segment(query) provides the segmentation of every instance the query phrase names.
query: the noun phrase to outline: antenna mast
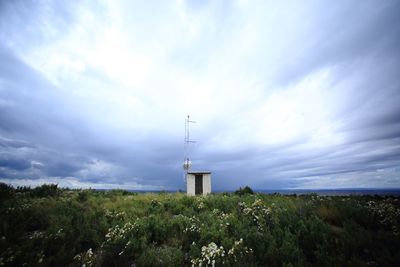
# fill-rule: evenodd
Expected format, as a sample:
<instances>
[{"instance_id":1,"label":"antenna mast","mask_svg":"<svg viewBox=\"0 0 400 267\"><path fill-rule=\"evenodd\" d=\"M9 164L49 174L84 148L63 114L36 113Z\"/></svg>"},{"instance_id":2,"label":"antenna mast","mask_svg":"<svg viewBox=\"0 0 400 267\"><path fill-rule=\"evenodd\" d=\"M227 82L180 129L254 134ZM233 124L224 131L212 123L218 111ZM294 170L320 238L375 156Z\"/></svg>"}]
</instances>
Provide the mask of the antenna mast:
<instances>
[{"instance_id":1,"label":"antenna mast","mask_svg":"<svg viewBox=\"0 0 400 267\"><path fill-rule=\"evenodd\" d=\"M190 132L189 127L190 123L196 123L195 121L191 121L189 115L187 115L187 117L185 120L185 128L184 147L184 161L183 165L184 171L184 179L186 183L186 178L187 174L190 169L192 165L192 164L189 158L189 144L191 143L195 143L195 141L191 140L190 139Z\"/></svg>"}]
</instances>

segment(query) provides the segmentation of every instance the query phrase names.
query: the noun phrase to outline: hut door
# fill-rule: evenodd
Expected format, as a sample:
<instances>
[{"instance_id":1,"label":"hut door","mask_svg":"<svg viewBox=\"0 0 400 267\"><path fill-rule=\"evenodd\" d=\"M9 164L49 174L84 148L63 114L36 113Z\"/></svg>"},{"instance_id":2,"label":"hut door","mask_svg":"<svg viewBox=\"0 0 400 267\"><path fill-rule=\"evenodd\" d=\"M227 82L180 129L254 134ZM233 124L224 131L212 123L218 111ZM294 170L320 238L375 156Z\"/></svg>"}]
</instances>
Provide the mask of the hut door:
<instances>
[{"instance_id":1,"label":"hut door","mask_svg":"<svg viewBox=\"0 0 400 267\"><path fill-rule=\"evenodd\" d=\"M195 177L195 195L199 195L203 194L203 180L202 182L203 175L201 174L196 174Z\"/></svg>"}]
</instances>

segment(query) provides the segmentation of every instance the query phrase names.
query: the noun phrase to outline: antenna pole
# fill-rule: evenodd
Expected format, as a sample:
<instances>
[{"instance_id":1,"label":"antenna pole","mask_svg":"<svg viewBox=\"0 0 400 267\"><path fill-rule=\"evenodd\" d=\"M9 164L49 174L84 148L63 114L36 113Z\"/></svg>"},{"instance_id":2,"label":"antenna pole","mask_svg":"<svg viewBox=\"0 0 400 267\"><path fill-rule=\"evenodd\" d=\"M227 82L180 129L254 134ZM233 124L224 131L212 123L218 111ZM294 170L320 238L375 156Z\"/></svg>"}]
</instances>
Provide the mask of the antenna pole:
<instances>
[{"instance_id":1,"label":"antenna pole","mask_svg":"<svg viewBox=\"0 0 400 267\"><path fill-rule=\"evenodd\" d=\"M185 171L184 174L184 179L186 183L186 178L187 174L191 167L191 163L189 157L189 144L191 143L195 143L195 141L191 140L190 139L190 131L189 127L190 123L197 123L194 121L190 120L190 116L188 114L187 117L185 120L185 127L184 146L184 162L183 167Z\"/></svg>"}]
</instances>

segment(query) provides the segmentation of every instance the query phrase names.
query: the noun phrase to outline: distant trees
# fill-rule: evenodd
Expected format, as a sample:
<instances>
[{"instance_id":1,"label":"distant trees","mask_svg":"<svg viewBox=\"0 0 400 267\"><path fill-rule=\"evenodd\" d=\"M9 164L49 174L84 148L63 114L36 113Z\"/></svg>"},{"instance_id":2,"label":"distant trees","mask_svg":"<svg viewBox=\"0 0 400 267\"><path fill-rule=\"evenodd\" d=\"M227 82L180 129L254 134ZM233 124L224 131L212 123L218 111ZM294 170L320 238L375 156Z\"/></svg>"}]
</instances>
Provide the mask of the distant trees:
<instances>
[{"instance_id":1,"label":"distant trees","mask_svg":"<svg viewBox=\"0 0 400 267\"><path fill-rule=\"evenodd\" d=\"M57 184L44 184L40 186L34 188L26 187L28 186L19 187L15 188L10 185L8 185L4 183L0 183L0 200L3 200L8 199L12 197L17 193L23 193L30 196L35 197L54 197L60 195L61 191L62 191L58 186Z\"/></svg>"},{"instance_id":2,"label":"distant trees","mask_svg":"<svg viewBox=\"0 0 400 267\"><path fill-rule=\"evenodd\" d=\"M10 198L14 195L15 191L13 187L4 183L0 183L0 200L2 201Z\"/></svg>"},{"instance_id":3,"label":"distant trees","mask_svg":"<svg viewBox=\"0 0 400 267\"><path fill-rule=\"evenodd\" d=\"M254 191L248 186L243 187L245 188L241 188L241 187L233 193L235 193L235 194L240 196L248 194L254 194Z\"/></svg>"},{"instance_id":4,"label":"distant trees","mask_svg":"<svg viewBox=\"0 0 400 267\"><path fill-rule=\"evenodd\" d=\"M57 184L42 184L44 185L35 188L31 190L31 195L37 197L53 197L57 196L61 193L61 189L59 189Z\"/></svg>"}]
</instances>

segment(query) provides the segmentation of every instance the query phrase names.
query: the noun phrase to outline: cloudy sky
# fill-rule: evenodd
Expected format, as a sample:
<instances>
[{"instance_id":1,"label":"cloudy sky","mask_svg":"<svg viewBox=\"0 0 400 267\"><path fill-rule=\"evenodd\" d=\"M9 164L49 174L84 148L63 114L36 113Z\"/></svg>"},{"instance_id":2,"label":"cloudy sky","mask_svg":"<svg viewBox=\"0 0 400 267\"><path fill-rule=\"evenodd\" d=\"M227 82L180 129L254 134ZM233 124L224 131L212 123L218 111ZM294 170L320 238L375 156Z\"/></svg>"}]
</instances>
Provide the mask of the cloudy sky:
<instances>
[{"instance_id":1,"label":"cloudy sky","mask_svg":"<svg viewBox=\"0 0 400 267\"><path fill-rule=\"evenodd\" d=\"M16 185L36 185L44 183L57 183L62 186L75 187L178 190L184 188L182 165L185 115L189 114L198 123L191 125L191 137L198 142L190 150L194 170L209 170L213 172L213 190L231 190L247 184L256 189L298 188L341 188L360 187L399 188L400 181L400 1L361 1L198 1L51 1L0 1L0 181Z\"/></svg>"}]
</instances>

